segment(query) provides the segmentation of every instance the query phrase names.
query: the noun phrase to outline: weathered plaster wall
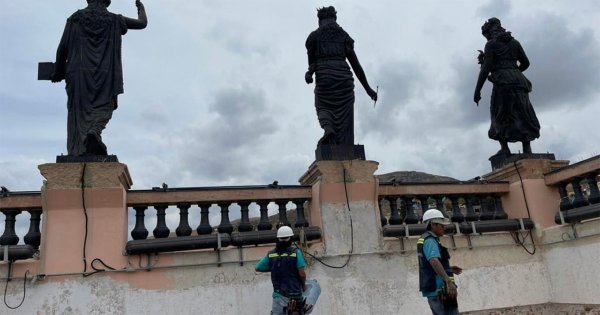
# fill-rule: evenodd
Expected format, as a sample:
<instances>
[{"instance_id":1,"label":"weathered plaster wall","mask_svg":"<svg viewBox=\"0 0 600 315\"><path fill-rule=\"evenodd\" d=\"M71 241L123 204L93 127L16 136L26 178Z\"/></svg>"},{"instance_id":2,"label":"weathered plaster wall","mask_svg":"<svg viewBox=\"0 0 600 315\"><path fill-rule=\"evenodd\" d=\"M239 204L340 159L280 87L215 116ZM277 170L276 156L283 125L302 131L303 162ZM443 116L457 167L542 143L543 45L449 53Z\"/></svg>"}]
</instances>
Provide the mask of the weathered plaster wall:
<instances>
[{"instance_id":1,"label":"weathered plaster wall","mask_svg":"<svg viewBox=\"0 0 600 315\"><path fill-rule=\"evenodd\" d=\"M28 281L26 301L17 312L24 314L155 314L269 314L271 288L269 275L254 272L252 263L227 263L220 267L207 265L181 268L169 268L123 273L100 274L89 277L72 276L61 279L52 278L32 284ZM593 282L599 279L582 274L575 279L565 265L577 264L590 270L598 267L593 257L583 258L584 254L598 252L600 245L597 238L589 237L574 241L541 247L534 256L527 254L507 233L472 237L473 249L469 249L466 237L455 237L456 250L451 251L452 261L466 270L457 280L460 292L459 301L461 311L472 311L522 305L534 305L552 302L563 303L594 303ZM427 302L419 295L415 245L415 238L405 241L405 252L401 253L400 240L386 239L381 253L354 255L345 269L329 269L309 258L308 277L318 279L323 289L322 295L314 314L428 314ZM216 252L209 251L198 253L177 253L160 256L154 268L169 264L204 264L216 262ZM10 282L7 300L11 305L17 304L22 294L22 281L15 280ZM257 260L270 247L245 248L244 259ZM222 262L237 261L240 257L237 248L223 251ZM328 264L341 265L347 260L345 256L326 259ZM163 288L156 290L156 284L144 288L143 278L147 284L156 282L165 284ZM444 243L452 249L451 238L444 238ZM591 279L590 285L580 285L585 278ZM132 265L138 267L137 257L131 257ZM0 314L9 314L9 309L1 307ZM128 281L134 276L139 279L136 283ZM6 268L2 267L1 273L6 275ZM571 253L582 253L575 258Z\"/></svg>"}]
</instances>

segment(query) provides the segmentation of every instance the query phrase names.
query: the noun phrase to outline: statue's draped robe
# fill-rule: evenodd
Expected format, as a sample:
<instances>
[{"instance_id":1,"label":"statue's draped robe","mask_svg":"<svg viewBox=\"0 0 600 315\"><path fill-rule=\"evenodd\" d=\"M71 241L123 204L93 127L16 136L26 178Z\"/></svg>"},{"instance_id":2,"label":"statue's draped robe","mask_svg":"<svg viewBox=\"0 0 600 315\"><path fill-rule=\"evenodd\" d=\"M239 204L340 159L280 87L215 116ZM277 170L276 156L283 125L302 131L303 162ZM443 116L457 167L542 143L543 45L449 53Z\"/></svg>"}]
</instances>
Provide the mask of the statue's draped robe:
<instances>
[{"instance_id":1,"label":"statue's draped robe","mask_svg":"<svg viewBox=\"0 0 600 315\"><path fill-rule=\"evenodd\" d=\"M504 32L487 42L485 49L485 59L492 58L492 68L488 80L493 83L490 109L491 113L491 123L488 135L491 139L508 142L517 142L532 141L540 136L540 125L529 98L532 87L531 82L526 78L517 65L517 61L528 61L524 51L519 42L511 36L509 32Z\"/></svg>"},{"instance_id":2,"label":"statue's draped robe","mask_svg":"<svg viewBox=\"0 0 600 315\"><path fill-rule=\"evenodd\" d=\"M354 119L353 110L355 97L353 76L349 66L346 61L347 52L353 49L354 40L336 23L331 23L320 27L309 35L306 42L306 46L310 65L316 74L315 99L315 105L320 126L324 129L324 135L317 144L338 145L354 145Z\"/></svg>"},{"instance_id":3,"label":"statue's draped robe","mask_svg":"<svg viewBox=\"0 0 600 315\"><path fill-rule=\"evenodd\" d=\"M97 142L101 143L101 133L112 116L112 112L117 108L117 95L123 93L123 79L121 57L121 36L127 32L127 27L123 17L101 9L88 7L74 13L67 21L61 42L67 50L67 62L65 75L68 104L67 146L69 155L97 154L97 152L86 152L86 144L88 135L95 137Z\"/></svg>"}]
</instances>

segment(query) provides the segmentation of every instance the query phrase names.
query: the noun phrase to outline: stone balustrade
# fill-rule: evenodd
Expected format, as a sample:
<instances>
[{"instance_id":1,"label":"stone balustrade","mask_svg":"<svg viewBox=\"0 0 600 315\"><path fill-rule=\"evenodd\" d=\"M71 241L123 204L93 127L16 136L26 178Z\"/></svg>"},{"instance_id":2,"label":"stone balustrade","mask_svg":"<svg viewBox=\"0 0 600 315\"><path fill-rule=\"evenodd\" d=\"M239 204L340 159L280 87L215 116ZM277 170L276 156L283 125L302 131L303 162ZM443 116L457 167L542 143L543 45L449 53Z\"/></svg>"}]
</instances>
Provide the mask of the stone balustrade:
<instances>
[{"instance_id":1,"label":"stone balustrade","mask_svg":"<svg viewBox=\"0 0 600 315\"><path fill-rule=\"evenodd\" d=\"M15 260L31 258L39 248L41 240L40 224L42 214L41 197L39 192L17 192L15 193L8 193L0 197L0 212L5 216L4 225L4 230L0 238L0 259L5 259L5 248L6 246L7 260ZM24 244L20 244L21 238L17 233L16 228L17 218L23 217L23 220L28 220L21 215L25 212L29 213L28 232L22 236L22 240Z\"/></svg>"},{"instance_id":2,"label":"stone balustrade","mask_svg":"<svg viewBox=\"0 0 600 315\"><path fill-rule=\"evenodd\" d=\"M284 225L302 229L310 226L305 214L305 204L309 203L311 196L311 186L271 186L218 187L190 188L171 188L128 192L127 205L135 210L136 222L131 234L132 239L127 246L127 253L138 253L142 251L168 251L217 247L255 245L275 242L277 228ZM175 237L171 237L171 231L166 223L166 211L169 206L177 207L179 216L178 225L175 231ZM156 226L152 231L153 241L142 242L149 237L149 232L145 225L146 212L152 206L156 211ZM209 222L209 211L210 207L218 207L220 214L220 223L214 228ZM230 221L230 208L239 206L240 219L235 224ZM259 208L260 218L256 224L250 223L250 207ZM320 238L320 231L317 226L307 230L306 236L310 240ZM268 214L270 206L277 210L277 221L272 223ZM200 221L192 223L194 229L190 225L189 219L191 212L199 213ZM172 249L166 242L155 240L172 238ZM160 244L160 249L151 247L151 243ZM289 221L288 216L296 217L293 223Z\"/></svg>"},{"instance_id":3,"label":"stone balustrade","mask_svg":"<svg viewBox=\"0 0 600 315\"><path fill-rule=\"evenodd\" d=\"M600 169L600 156L596 156L591 158L550 172L545 174L545 185L557 187L560 195L560 199L559 210L555 217L556 224L572 223L588 219L596 218L600 217L600 191L599 187Z\"/></svg>"}]
</instances>

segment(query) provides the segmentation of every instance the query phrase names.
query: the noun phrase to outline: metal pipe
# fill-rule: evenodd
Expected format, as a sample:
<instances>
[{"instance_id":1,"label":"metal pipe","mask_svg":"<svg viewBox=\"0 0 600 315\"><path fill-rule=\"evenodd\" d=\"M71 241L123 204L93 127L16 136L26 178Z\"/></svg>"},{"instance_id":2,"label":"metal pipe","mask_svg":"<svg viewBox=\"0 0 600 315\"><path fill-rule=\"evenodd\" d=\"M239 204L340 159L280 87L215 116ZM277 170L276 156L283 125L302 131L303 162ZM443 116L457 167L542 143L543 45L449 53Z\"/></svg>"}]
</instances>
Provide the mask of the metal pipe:
<instances>
[{"instance_id":1,"label":"metal pipe","mask_svg":"<svg viewBox=\"0 0 600 315\"><path fill-rule=\"evenodd\" d=\"M218 248L219 238L220 237L221 246L224 247L231 245L231 237L227 234L213 234L209 235L205 235L169 238L138 240L129 241L126 246L126 251L129 255L149 253L154 253L180 251L213 248Z\"/></svg>"},{"instance_id":2,"label":"metal pipe","mask_svg":"<svg viewBox=\"0 0 600 315\"><path fill-rule=\"evenodd\" d=\"M36 252L36 249L29 245L8 245L4 246L0 246L0 260L7 260L11 261L28 259L33 258ZM5 253L7 253L7 259L5 259Z\"/></svg>"},{"instance_id":3,"label":"metal pipe","mask_svg":"<svg viewBox=\"0 0 600 315\"><path fill-rule=\"evenodd\" d=\"M586 220L600 217L600 204L593 204L595 205L590 205L574 209L562 211L562 215L564 219L564 222L569 223L574 223ZM560 213L557 213L555 217L555 223L562 224L560 217Z\"/></svg>"},{"instance_id":4,"label":"metal pipe","mask_svg":"<svg viewBox=\"0 0 600 315\"><path fill-rule=\"evenodd\" d=\"M476 232L480 234L483 233L507 231L517 231L521 229L521 222L517 219L505 219L501 220L497 220L479 221L473 222ZM403 225L387 225L383 227L383 236L388 237L397 237L406 235L405 226ZM417 236L424 233L426 225L424 224L411 224L409 230L409 236ZM461 234L473 234L473 227L471 222L463 222L458 224ZM523 225L525 229L530 230L534 228L534 222L526 217L523 221ZM456 225L447 225L445 228L445 233L451 235L457 233Z\"/></svg>"}]
</instances>

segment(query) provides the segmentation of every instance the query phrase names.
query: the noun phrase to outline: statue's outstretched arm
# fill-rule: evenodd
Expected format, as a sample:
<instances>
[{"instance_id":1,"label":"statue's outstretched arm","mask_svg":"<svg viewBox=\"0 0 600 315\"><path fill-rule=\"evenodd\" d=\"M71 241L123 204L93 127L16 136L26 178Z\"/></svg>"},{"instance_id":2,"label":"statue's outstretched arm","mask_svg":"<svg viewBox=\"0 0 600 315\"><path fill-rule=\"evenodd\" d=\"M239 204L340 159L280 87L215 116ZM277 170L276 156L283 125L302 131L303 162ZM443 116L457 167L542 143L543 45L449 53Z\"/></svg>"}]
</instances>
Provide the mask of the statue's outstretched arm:
<instances>
[{"instance_id":1,"label":"statue's outstretched arm","mask_svg":"<svg viewBox=\"0 0 600 315\"><path fill-rule=\"evenodd\" d=\"M144 29L147 25L147 17L143 3L139 0L136 0L136 6L138 10L138 19L134 19L126 17L123 17L126 23L128 29Z\"/></svg>"},{"instance_id":2,"label":"statue's outstretched arm","mask_svg":"<svg viewBox=\"0 0 600 315\"><path fill-rule=\"evenodd\" d=\"M347 58L355 74L359 81L362 85L367 93L373 100L377 100L377 93L370 87L363 69L358 59L354 50L350 48L347 52Z\"/></svg>"}]
</instances>

